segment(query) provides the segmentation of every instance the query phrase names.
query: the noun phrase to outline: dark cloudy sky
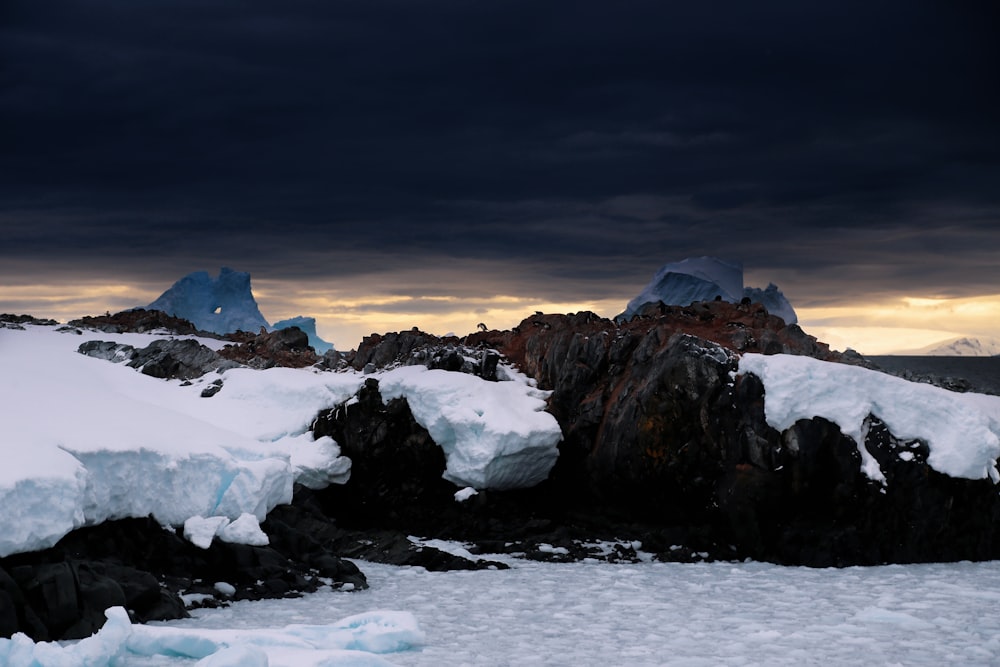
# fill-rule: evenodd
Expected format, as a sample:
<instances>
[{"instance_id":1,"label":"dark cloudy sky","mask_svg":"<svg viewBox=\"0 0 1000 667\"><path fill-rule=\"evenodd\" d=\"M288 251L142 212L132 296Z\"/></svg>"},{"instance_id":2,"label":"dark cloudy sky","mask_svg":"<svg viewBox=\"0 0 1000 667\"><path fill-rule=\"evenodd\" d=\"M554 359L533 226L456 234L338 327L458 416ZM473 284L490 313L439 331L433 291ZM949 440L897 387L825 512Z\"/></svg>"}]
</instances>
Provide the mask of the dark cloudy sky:
<instances>
[{"instance_id":1,"label":"dark cloudy sky","mask_svg":"<svg viewBox=\"0 0 1000 667\"><path fill-rule=\"evenodd\" d=\"M340 347L353 347L353 331L431 322L458 327L491 315L499 328L519 309L581 305L615 315L663 263L704 254L744 261L748 284L778 283L810 328L889 325L1000 337L1000 13L994 1L670 2L399 0L77 0L4 0L0 13L0 309L70 316L147 303L183 274L226 266L251 272L266 317L313 313ZM959 327L954 319L963 308L988 317Z\"/></svg>"}]
</instances>

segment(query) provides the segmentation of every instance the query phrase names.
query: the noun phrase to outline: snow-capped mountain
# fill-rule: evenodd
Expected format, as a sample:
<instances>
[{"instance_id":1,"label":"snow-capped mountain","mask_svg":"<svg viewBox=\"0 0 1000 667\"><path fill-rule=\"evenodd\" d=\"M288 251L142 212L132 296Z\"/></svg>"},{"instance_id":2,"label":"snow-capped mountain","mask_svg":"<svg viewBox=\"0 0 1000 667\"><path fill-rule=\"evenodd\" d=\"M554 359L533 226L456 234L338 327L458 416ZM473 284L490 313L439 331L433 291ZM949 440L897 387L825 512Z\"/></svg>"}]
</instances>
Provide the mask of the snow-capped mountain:
<instances>
[{"instance_id":1,"label":"snow-capped mountain","mask_svg":"<svg viewBox=\"0 0 1000 667\"><path fill-rule=\"evenodd\" d=\"M624 312L615 317L618 321L630 319L644 304L660 302L669 305L685 306L697 301L711 301L718 298L733 303L737 303L747 297L753 302L762 303L770 313L784 319L787 324L797 323L797 317L791 305L776 285L770 283L766 289L743 286L743 263L704 256L666 264L659 269L654 277L638 295L629 302Z\"/></svg>"},{"instance_id":2,"label":"snow-capped mountain","mask_svg":"<svg viewBox=\"0 0 1000 667\"><path fill-rule=\"evenodd\" d=\"M983 357L996 356L1000 355L1000 339L990 338L961 337L936 343L921 349L901 354L907 354L929 356L948 356Z\"/></svg>"},{"instance_id":3,"label":"snow-capped mountain","mask_svg":"<svg viewBox=\"0 0 1000 667\"><path fill-rule=\"evenodd\" d=\"M196 272L186 275L145 308L149 310L159 310L173 316L189 320L201 330L224 334L240 330L256 334L262 326L266 330L272 329L261 313L252 293L249 273L236 271L222 266L219 276L214 278L204 271Z\"/></svg>"}]
</instances>

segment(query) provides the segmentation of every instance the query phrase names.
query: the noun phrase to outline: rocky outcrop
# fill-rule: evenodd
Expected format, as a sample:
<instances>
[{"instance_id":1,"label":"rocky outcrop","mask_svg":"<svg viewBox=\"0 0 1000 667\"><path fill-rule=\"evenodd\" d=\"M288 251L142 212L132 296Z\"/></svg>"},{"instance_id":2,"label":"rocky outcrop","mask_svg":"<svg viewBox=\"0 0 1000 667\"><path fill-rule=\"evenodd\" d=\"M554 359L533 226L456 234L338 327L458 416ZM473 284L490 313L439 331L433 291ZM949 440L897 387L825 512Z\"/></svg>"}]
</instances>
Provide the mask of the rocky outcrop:
<instances>
[{"instance_id":1,"label":"rocky outcrop","mask_svg":"<svg viewBox=\"0 0 1000 667\"><path fill-rule=\"evenodd\" d=\"M8 637L14 632L23 632L36 641L86 638L105 622L104 610L112 606L125 606L134 622L186 618L189 607L222 605L231 600L274 598L296 595L328 585L348 591L368 587L364 576L352 562L340 558L305 529L310 526L292 527L275 521L264 526L273 535L270 546L253 546L214 541L207 550L194 546L172 529L165 529L152 519L124 519L74 531L50 549L0 558L0 636ZM217 581L230 585L216 587Z\"/></svg>"},{"instance_id":2,"label":"rocky outcrop","mask_svg":"<svg viewBox=\"0 0 1000 667\"><path fill-rule=\"evenodd\" d=\"M630 321L618 324L589 313L532 316L510 331L473 333L460 342L467 351L495 350L550 391L549 408L564 432L556 465L547 481L528 492L487 493L461 505L451 500L439 477L443 467L404 405L382 405L373 381L358 400L322 415L315 432L344 442L357 470L370 466L372 475L330 491L338 496L327 508L336 515L338 506L361 510L369 526L387 525L425 535L453 537L483 545L515 543L523 553L542 543L569 546L586 538L633 538L661 558L747 558L819 566L1000 557L1000 497L991 481L953 479L927 466L925 444L899 442L876 418L869 418L865 446L882 466L886 487L863 474L857 445L833 424L818 418L800 421L782 433L768 426L764 414L764 385L753 375L738 375L738 355L743 352L800 354L841 363L865 363L859 356L838 353L757 305L714 301L679 307L649 305ZM412 332L372 339L357 364L398 363L419 353L428 358L457 341L425 340ZM529 524L538 528L527 535L521 531Z\"/></svg>"},{"instance_id":3,"label":"rocky outcrop","mask_svg":"<svg viewBox=\"0 0 1000 667\"><path fill-rule=\"evenodd\" d=\"M134 309L100 316L88 316L68 322L69 326L111 333L142 333L158 331L180 335L198 335L202 337L221 338L218 334L200 330L190 321L179 317L175 317L159 310Z\"/></svg>"},{"instance_id":4,"label":"rocky outcrop","mask_svg":"<svg viewBox=\"0 0 1000 667\"><path fill-rule=\"evenodd\" d=\"M369 372L398 366L423 365L429 368L468 373L493 381L497 379L497 369L500 358L499 353L481 344L474 347L465 344L455 336L441 337L426 333L415 328L406 332L380 334L373 334L364 338L356 351L346 357L347 363L356 370Z\"/></svg>"},{"instance_id":5,"label":"rocky outcrop","mask_svg":"<svg viewBox=\"0 0 1000 667\"><path fill-rule=\"evenodd\" d=\"M214 371L220 372L240 366L263 369L277 366L299 368L317 364L320 360L308 344L307 335L293 327L270 333L248 334L243 333L229 334L227 338L235 341L217 352L191 338L176 339L170 338L155 340L144 348L136 348L130 345L106 341L89 341L80 345L78 350L81 354L118 363L123 362L147 375L165 379L193 379ZM153 310L151 319L145 319L148 314L144 312L134 324L146 331L145 327L152 322L162 322L165 315ZM121 322L101 325L120 332ZM191 324L181 320L178 329L185 330Z\"/></svg>"},{"instance_id":6,"label":"rocky outcrop","mask_svg":"<svg viewBox=\"0 0 1000 667\"><path fill-rule=\"evenodd\" d=\"M156 339L146 347L137 349L130 345L105 341L89 341L80 345L77 352L88 356L103 359L117 363L122 362L146 375L163 379L178 379L187 380L197 378L213 371L222 371L239 366L236 362L224 359L216 352L192 339Z\"/></svg>"},{"instance_id":7,"label":"rocky outcrop","mask_svg":"<svg viewBox=\"0 0 1000 667\"><path fill-rule=\"evenodd\" d=\"M45 326L53 326L59 324L55 320L44 318L37 318L33 316L24 314L20 315L10 314L0 314L0 328L18 329L23 330L25 324Z\"/></svg>"},{"instance_id":8,"label":"rocky outcrop","mask_svg":"<svg viewBox=\"0 0 1000 667\"><path fill-rule=\"evenodd\" d=\"M442 478L446 463L443 452L425 429L416 422L405 399L394 399L385 404L379 391L377 379L368 379L352 401L320 413L313 425L314 437L330 436L340 445L342 455L352 459L350 490L346 492L339 488L329 488L320 493L328 507L336 507L336 515L345 525L353 527L384 527L390 525L412 525L423 516L444 510L454 504L455 486Z\"/></svg>"},{"instance_id":9,"label":"rocky outcrop","mask_svg":"<svg viewBox=\"0 0 1000 667\"><path fill-rule=\"evenodd\" d=\"M308 335L296 327L291 327L268 333L263 330L257 335L240 333L230 334L229 338L237 343L225 346L218 352L221 357L258 370L277 366L295 368L300 368L315 365L320 359L309 345Z\"/></svg>"}]
</instances>

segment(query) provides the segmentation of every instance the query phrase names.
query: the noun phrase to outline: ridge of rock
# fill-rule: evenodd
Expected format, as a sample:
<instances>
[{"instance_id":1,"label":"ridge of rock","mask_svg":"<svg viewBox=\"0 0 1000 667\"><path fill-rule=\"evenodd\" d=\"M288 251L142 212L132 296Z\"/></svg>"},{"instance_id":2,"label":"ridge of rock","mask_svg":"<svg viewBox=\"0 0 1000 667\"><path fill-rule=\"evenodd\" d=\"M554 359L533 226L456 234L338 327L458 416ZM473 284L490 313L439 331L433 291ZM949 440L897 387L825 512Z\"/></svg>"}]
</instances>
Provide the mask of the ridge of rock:
<instances>
[{"instance_id":1,"label":"ridge of rock","mask_svg":"<svg viewBox=\"0 0 1000 667\"><path fill-rule=\"evenodd\" d=\"M368 338L354 363L405 361L451 344L474 350L494 350L551 393L547 406L563 431L558 460L547 480L527 491L482 493L468 503L458 504L436 489L441 470L379 464L379 455L420 437L404 404L394 406L393 428L389 430L381 399L355 400L345 410L328 412L321 433L351 439L366 422L380 444L370 447L362 437L350 451L355 467L375 469L378 479L323 491L326 509L340 521L340 508L365 507L367 524L468 541L488 549L524 539L524 526L535 526L527 539L570 547L580 537L629 535L661 561L696 552L709 559L749 558L787 564L822 566L1000 558L1000 499L991 481L951 478L928 466L926 445L898 439L873 415L867 417L863 445L878 463L887 481L886 487L863 474L858 445L835 424L821 418L803 419L781 432L769 426L764 411L764 384L754 374L739 374L739 355L744 352L804 355L832 362L869 365L857 355L837 352L757 304L711 301L683 307L649 304L628 322L617 323L588 312L528 317L512 330L477 332L462 339L434 339L416 331ZM415 491L407 497L397 495L404 487Z\"/></svg>"}]
</instances>

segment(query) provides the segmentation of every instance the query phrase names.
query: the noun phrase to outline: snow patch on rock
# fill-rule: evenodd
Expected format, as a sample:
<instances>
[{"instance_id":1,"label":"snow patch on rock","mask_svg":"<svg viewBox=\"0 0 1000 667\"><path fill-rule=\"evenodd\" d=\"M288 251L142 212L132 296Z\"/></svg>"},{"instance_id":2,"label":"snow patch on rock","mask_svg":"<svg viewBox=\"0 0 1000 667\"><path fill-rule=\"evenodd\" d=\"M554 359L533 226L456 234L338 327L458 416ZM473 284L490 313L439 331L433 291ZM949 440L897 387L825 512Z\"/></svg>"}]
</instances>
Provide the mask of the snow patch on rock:
<instances>
[{"instance_id":1,"label":"snow patch on rock","mask_svg":"<svg viewBox=\"0 0 1000 667\"><path fill-rule=\"evenodd\" d=\"M798 420L820 417L837 424L843 433L854 440L862 457L864 471L872 480L885 481L877 463L865 447L866 419L870 414L878 417L898 439L925 441L930 451L927 462L935 470L954 477L1000 481L996 463L1000 453L1000 397L969 393L957 393L929 385L912 382L860 367L821 361L804 356L744 354L739 363L739 373L752 373L761 379L765 388L765 415L769 425L783 432Z\"/></svg>"},{"instance_id":2,"label":"snow patch on rock","mask_svg":"<svg viewBox=\"0 0 1000 667\"><path fill-rule=\"evenodd\" d=\"M557 444L562 438L560 427L553 416L544 412L546 393L526 383L514 381L490 382L468 374L428 369L422 366L409 366L388 371L379 377L379 387L384 401L405 397L416 421L428 431L432 439L443 449L446 459L445 478L462 487L506 489L531 487L546 479L558 456Z\"/></svg>"}]
</instances>

